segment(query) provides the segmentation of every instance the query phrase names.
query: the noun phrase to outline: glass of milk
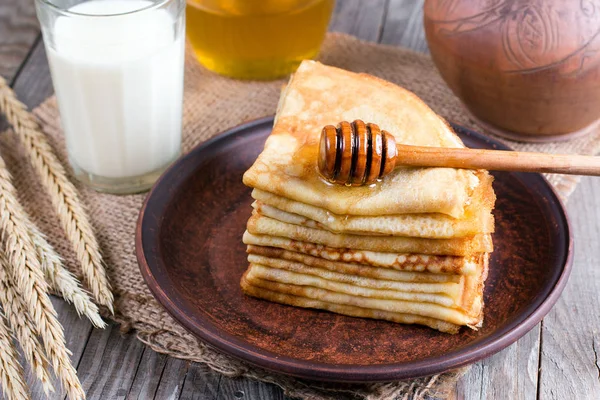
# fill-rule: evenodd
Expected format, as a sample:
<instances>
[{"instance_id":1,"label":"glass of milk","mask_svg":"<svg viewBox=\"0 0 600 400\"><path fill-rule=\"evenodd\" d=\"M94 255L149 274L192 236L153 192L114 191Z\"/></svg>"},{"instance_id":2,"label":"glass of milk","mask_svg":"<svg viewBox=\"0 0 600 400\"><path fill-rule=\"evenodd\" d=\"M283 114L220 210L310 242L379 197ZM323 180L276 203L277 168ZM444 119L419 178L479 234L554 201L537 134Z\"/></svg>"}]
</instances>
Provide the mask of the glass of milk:
<instances>
[{"instance_id":1,"label":"glass of milk","mask_svg":"<svg viewBox=\"0 0 600 400\"><path fill-rule=\"evenodd\" d=\"M36 9L41 25L53 83L56 94L70 162L76 177L96 190L112 193L132 193L147 190L170 163L179 156L181 147L182 113L184 62L185 0L36 0Z\"/></svg>"}]
</instances>

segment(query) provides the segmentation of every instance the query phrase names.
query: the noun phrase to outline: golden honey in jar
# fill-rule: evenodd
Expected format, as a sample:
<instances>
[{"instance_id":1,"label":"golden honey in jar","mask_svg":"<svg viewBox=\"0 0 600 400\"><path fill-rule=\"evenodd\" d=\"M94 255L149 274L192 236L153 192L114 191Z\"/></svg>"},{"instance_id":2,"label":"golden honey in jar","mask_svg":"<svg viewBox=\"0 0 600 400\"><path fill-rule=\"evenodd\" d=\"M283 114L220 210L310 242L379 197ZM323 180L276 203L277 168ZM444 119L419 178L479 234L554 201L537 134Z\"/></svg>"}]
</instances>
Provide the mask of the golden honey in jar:
<instances>
[{"instance_id":1,"label":"golden honey in jar","mask_svg":"<svg viewBox=\"0 0 600 400\"><path fill-rule=\"evenodd\" d=\"M309 59L316 56L325 35L334 4L334 0L188 0L186 14L187 36L199 61L208 69L227 76L244 79L271 79L284 76L294 71L303 59Z\"/></svg>"}]
</instances>

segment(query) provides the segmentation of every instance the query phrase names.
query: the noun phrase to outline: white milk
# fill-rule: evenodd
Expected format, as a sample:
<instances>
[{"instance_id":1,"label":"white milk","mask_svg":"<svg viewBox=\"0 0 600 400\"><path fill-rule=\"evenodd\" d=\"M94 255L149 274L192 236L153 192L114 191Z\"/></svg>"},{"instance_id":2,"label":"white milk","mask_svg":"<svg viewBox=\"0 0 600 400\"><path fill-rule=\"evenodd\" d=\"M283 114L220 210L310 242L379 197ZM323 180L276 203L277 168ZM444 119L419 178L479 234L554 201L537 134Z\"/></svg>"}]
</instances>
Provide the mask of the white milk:
<instances>
[{"instance_id":1,"label":"white milk","mask_svg":"<svg viewBox=\"0 0 600 400\"><path fill-rule=\"evenodd\" d=\"M164 167L179 155L181 142L184 39L183 28L176 32L173 18L166 11L150 9L135 13L108 17L60 17L56 19L53 32L49 32L54 42L46 47L71 162L89 174L109 178L118 178L140 176ZM118 14L148 7L153 3L141 0L94 0L76 5L68 10L76 13L97 15Z\"/></svg>"}]
</instances>

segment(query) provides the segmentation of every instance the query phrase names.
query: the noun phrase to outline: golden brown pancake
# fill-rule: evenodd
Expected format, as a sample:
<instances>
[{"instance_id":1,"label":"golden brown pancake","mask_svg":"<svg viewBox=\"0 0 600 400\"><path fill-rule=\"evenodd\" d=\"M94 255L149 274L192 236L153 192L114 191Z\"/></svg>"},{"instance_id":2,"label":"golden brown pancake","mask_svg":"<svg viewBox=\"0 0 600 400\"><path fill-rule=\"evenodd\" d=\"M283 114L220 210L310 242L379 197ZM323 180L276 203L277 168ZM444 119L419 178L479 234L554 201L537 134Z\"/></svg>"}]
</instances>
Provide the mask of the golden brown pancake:
<instances>
[{"instance_id":1,"label":"golden brown pancake","mask_svg":"<svg viewBox=\"0 0 600 400\"><path fill-rule=\"evenodd\" d=\"M306 242L320 244L337 248L347 248L383 252L463 256L469 256L475 253L489 252L493 250L490 234L481 234L468 238L442 239L432 239L392 236L375 236L344 234L336 234L326 230L310 228L286 223L258 214L254 212L247 224L247 229L251 234L276 236Z\"/></svg>"},{"instance_id":2,"label":"golden brown pancake","mask_svg":"<svg viewBox=\"0 0 600 400\"><path fill-rule=\"evenodd\" d=\"M285 283L300 284L289 281L297 274L303 275L303 278L312 277L329 281L368 288L405 293L425 294L441 294L446 296L451 300L450 305L460 305L460 301L455 301L462 293L462 286L464 282L464 278L456 282L436 282L430 283L416 282L410 282L373 278L357 275L346 274L280 259L276 259L250 254L247 261L260 268L256 268L256 276L264 279L278 281ZM304 285L322 287L317 283L307 283ZM447 304L443 300L441 304Z\"/></svg>"},{"instance_id":3,"label":"golden brown pancake","mask_svg":"<svg viewBox=\"0 0 600 400\"><path fill-rule=\"evenodd\" d=\"M472 201L465 207L465 214L463 218L457 219L444 214L407 214L372 216L338 215L325 209L313 206L260 190L254 189L251 196L258 201L252 205L256 210L268 217L293 224L328 230L336 233L373 234L378 233L388 235L405 236L442 239L473 236L480 233L492 233L494 229L494 220L491 213L495 200L495 196L491 186L492 178L488 173L477 172L481 183L474 192Z\"/></svg>"},{"instance_id":4,"label":"golden brown pancake","mask_svg":"<svg viewBox=\"0 0 600 400\"><path fill-rule=\"evenodd\" d=\"M251 273L252 269L252 265L243 277L252 286L272 291L295 296L308 298L325 302L376 310L405 314L413 314L436 319L458 325L465 325L475 327L480 324L480 319L476 317L471 317L464 312L455 308L445 307L434 303L399 300L395 300L373 297L366 297L332 291L312 286L305 286L281 283L262 279L256 277ZM257 297L261 297L259 292Z\"/></svg>"},{"instance_id":5,"label":"golden brown pancake","mask_svg":"<svg viewBox=\"0 0 600 400\"><path fill-rule=\"evenodd\" d=\"M430 272L434 274L446 274L469 275L474 274L481 254L475 254L469 257L455 256L440 256L436 255L382 252L378 252L345 248L335 248L313 243L298 241L286 238L266 235L255 235L246 231L243 236L243 243L262 249L262 253L258 253L258 249L252 251L257 254L271 254L273 248L288 250L292 252L308 255L326 260L370 266L388 268L400 271L419 272Z\"/></svg>"},{"instance_id":6,"label":"golden brown pancake","mask_svg":"<svg viewBox=\"0 0 600 400\"><path fill-rule=\"evenodd\" d=\"M398 323L409 324L417 324L424 325L443 332L454 334L458 333L461 326L432 318L424 317L419 315L398 313L374 309L370 309L333 303L315 299L286 294L269 290L251 285L245 278L242 278L241 285L243 292L251 296L274 302L298 307L319 309L354 317L380 319Z\"/></svg>"},{"instance_id":7,"label":"golden brown pancake","mask_svg":"<svg viewBox=\"0 0 600 400\"><path fill-rule=\"evenodd\" d=\"M248 186L341 215L368 215L373 216L424 213L440 213L463 219L466 205L473 201L472 196L480 182L475 171L447 168L398 168L375 185L349 188L342 185L331 185L319 176L316 163L320 133L324 126L357 119L376 124L394 135L398 144L445 147L465 147L446 123L415 95L393 84L368 75L355 73L323 65L314 61L304 61L291 79L281 98L273 130L266 143L265 148L254 164L244 175L243 181Z\"/></svg>"},{"instance_id":8,"label":"golden brown pancake","mask_svg":"<svg viewBox=\"0 0 600 400\"><path fill-rule=\"evenodd\" d=\"M338 261L332 261L327 259L315 257L305 254L273 247L267 247L261 246L247 245L247 254L260 256L273 262L280 262L289 261L338 273L353 276L361 276L369 278L380 279L404 282L429 283L459 283L462 275L445 273L413 272L393 269L388 267L378 267ZM264 262L252 261L260 264L269 265L278 268L285 268L284 266L267 264Z\"/></svg>"}]
</instances>

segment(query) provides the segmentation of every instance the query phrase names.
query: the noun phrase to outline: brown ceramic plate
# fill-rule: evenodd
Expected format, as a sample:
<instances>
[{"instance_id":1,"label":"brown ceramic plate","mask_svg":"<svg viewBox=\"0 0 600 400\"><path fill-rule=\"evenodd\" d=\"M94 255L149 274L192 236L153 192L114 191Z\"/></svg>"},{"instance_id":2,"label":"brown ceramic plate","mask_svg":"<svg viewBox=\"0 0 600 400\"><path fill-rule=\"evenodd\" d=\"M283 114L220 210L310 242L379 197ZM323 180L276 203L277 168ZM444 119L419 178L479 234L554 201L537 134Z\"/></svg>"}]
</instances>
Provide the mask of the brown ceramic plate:
<instances>
[{"instance_id":1,"label":"brown ceramic plate","mask_svg":"<svg viewBox=\"0 0 600 400\"><path fill-rule=\"evenodd\" d=\"M347 382L381 381L415 377L441 372L480 360L510 345L534 327L549 311L565 286L572 265L572 243L568 221L561 203L547 181L539 174L497 173L494 185L498 198L495 213L497 228L494 238L495 248L485 289L485 319L479 332L464 328L456 335L444 334L425 327L402 325L383 321L355 318L314 310L290 307L247 297L240 290L239 281L247 265L242 235L251 212L250 189L242 185L242 175L261 151L272 126L272 117L237 127L197 147L171 167L156 184L147 198L139 218L136 240L137 254L142 274L155 297L181 324L198 337L223 352L263 368L308 379ZM507 149L503 145L472 131L453 126L468 147Z\"/></svg>"}]
</instances>

